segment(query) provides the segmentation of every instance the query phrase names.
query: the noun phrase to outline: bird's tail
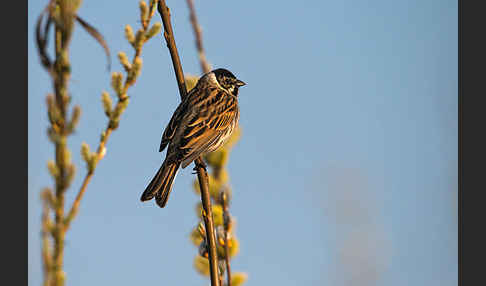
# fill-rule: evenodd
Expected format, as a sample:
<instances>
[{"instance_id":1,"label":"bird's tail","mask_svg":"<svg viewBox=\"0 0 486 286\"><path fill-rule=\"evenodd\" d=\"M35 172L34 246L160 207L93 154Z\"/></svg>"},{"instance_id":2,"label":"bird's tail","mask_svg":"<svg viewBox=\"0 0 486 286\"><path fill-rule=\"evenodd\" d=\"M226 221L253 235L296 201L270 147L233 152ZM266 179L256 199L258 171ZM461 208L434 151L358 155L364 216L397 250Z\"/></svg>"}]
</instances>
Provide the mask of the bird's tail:
<instances>
[{"instance_id":1,"label":"bird's tail","mask_svg":"<svg viewBox=\"0 0 486 286\"><path fill-rule=\"evenodd\" d=\"M141 197L141 201L145 201L150 200L155 196L156 202L161 208L165 207L169 197L172 187L173 182L179 168L180 164L176 162L168 163L165 160L164 162L153 179L152 180L143 193Z\"/></svg>"}]
</instances>

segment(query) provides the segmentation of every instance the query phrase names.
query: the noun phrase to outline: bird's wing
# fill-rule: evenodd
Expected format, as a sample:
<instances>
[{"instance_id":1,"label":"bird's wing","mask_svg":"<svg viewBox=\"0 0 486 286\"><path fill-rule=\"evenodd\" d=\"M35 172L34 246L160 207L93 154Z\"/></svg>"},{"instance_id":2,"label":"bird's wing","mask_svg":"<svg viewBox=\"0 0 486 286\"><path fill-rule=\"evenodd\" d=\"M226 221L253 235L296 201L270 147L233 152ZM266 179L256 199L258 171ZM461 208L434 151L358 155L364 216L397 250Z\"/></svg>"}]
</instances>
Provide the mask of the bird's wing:
<instances>
[{"instance_id":1,"label":"bird's wing","mask_svg":"<svg viewBox=\"0 0 486 286\"><path fill-rule=\"evenodd\" d=\"M193 88L182 102L178 106L174 112L170 120L163 133L159 150L161 153L174 136L176 132L178 126L182 120L182 119L188 112L188 108L189 100L194 92L196 92L196 88Z\"/></svg>"},{"instance_id":2,"label":"bird's wing","mask_svg":"<svg viewBox=\"0 0 486 286\"><path fill-rule=\"evenodd\" d=\"M221 140L233 123L238 114L237 99L220 89L207 89L208 96L198 96L197 100L193 98L195 101L190 104L192 110L188 110L192 115L185 125L180 139L175 146L179 155L179 159L183 161L182 168L186 166L200 155L208 151L210 148L222 143Z\"/></svg>"}]
</instances>

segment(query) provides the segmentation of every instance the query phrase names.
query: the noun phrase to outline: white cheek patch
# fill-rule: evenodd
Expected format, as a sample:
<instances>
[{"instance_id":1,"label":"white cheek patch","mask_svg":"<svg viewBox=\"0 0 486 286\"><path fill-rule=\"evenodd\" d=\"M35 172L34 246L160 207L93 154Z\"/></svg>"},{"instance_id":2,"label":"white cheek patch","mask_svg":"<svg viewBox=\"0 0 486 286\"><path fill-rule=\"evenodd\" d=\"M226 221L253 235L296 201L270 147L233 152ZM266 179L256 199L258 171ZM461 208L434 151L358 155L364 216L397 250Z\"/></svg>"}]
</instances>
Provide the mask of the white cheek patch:
<instances>
[{"instance_id":1,"label":"white cheek patch","mask_svg":"<svg viewBox=\"0 0 486 286\"><path fill-rule=\"evenodd\" d=\"M228 93L233 96L234 87L232 87L229 89L224 88L221 86L216 78L215 74L211 72L212 73L207 74L205 80L212 85L214 85L221 89L226 91Z\"/></svg>"},{"instance_id":2,"label":"white cheek patch","mask_svg":"<svg viewBox=\"0 0 486 286\"><path fill-rule=\"evenodd\" d=\"M214 73L210 73L205 77L207 77L207 81L219 87L220 88L222 88L216 78L215 74Z\"/></svg>"}]
</instances>

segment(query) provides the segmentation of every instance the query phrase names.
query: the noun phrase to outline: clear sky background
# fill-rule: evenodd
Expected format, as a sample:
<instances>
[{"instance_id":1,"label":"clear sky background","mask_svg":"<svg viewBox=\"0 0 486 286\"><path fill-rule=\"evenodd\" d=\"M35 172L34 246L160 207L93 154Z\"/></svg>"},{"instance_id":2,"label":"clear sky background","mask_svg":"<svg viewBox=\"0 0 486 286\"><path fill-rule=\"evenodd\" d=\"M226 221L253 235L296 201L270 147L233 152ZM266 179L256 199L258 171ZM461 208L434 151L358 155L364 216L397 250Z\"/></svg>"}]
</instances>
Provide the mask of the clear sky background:
<instances>
[{"instance_id":1,"label":"clear sky background","mask_svg":"<svg viewBox=\"0 0 486 286\"><path fill-rule=\"evenodd\" d=\"M373 1L206 1L195 0L208 58L214 67L226 67L248 84L240 90L242 138L232 150L229 166L233 196L231 212L237 219L236 233L240 241L240 254L233 259L232 270L248 272L248 285L425 285L457 285L457 61L457 1L447 0ZM180 100L170 58L163 36L158 35L144 46L142 75L130 92L131 102L108 143L106 156L100 163L82 202L80 212L66 238L65 265L68 285L209 285L208 280L193 269L192 262L197 250L189 241L189 233L197 222L194 206L199 199L192 190L191 167L179 172L167 208L159 209L154 202L140 203L140 195L160 165L166 153L158 153L162 131ZM46 94L52 90L47 73L41 68L34 44L34 25L46 1L29 1L28 62L29 241L29 285L40 285L42 281L40 250L40 189L53 184L45 163L53 157L53 148L47 137ZM95 148L106 122L100 99L102 90L111 91L109 74L102 48L84 31L77 26L71 46L72 76L69 89L75 104L80 104L83 111L78 131L68 140L77 168L76 180L66 197L69 206L86 172L79 151L83 140ZM115 57L118 51L133 52L124 38L123 25L139 26L138 1L85 0L78 14L99 29L112 51L113 71L123 70ZM177 44L185 73L200 74L200 69L185 1L169 1ZM153 20L161 21L157 13Z\"/></svg>"}]
</instances>

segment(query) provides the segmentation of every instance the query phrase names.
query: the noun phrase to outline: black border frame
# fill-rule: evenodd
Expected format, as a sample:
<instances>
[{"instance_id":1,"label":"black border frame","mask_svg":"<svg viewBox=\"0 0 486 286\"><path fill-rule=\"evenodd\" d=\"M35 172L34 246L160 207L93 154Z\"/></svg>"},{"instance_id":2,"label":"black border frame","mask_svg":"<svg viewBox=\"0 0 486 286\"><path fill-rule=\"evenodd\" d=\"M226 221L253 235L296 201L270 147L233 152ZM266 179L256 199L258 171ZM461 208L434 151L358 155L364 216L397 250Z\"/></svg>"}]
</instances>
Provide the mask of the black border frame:
<instances>
[{"instance_id":1,"label":"black border frame","mask_svg":"<svg viewBox=\"0 0 486 286\"><path fill-rule=\"evenodd\" d=\"M27 122L28 111L27 100L28 87L27 80L27 56L28 41L33 39L32 35L27 35L27 1L10 1L5 3L1 19L2 35L2 70L2 100L0 118L2 125L1 133L2 153L2 179L7 181L3 185L1 201L2 235L2 247L5 255L3 259L5 265L2 274L2 282L6 284L19 285L28 285L28 266L27 262L28 240L28 212L28 199L27 138L28 127Z\"/></svg>"},{"instance_id":2,"label":"black border frame","mask_svg":"<svg viewBox=\"0 0 486 286\"><path fill-rule=\"evenodd\" d=\"M463 1L459 0L458 13L459 26L458 67L459 92L458 97L458 121L459 125L458 144L458 225L458 265L459 285L486 285L485 280L483 267L484 263L484 246L486 239L484 232L484 201L480 197L486 189L483 171L486 160L485 151L486 142L484 138L486 118L484 99L486 95L486 89L484 83L486 62L484 54L486 50L486 45L484 41L484 28L486 24L484 13L483 1Z\"/></svg>"}]
</instances>

